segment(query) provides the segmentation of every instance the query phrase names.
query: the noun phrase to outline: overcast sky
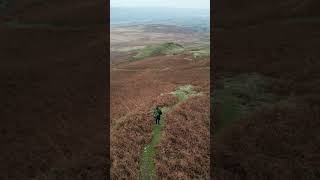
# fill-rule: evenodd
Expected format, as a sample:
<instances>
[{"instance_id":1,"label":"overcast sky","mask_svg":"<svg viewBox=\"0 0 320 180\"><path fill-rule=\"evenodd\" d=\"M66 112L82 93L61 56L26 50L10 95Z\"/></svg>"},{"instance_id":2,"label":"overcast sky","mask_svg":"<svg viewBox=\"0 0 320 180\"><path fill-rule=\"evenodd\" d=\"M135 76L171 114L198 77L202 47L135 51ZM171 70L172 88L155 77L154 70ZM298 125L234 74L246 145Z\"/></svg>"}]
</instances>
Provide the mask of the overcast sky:
<instances>
[{"instance_id":1,"label":"overcast sky","mask_svg":"<svg viewBox=\"0 0 320 180\"><path fill-rule=\"evenodd\" d=\"M180 8L190 8L205 9L209 9L210 7L210 0L111 0L110 3L111 7L161 7Z\"/></svg>"}]
</instances>

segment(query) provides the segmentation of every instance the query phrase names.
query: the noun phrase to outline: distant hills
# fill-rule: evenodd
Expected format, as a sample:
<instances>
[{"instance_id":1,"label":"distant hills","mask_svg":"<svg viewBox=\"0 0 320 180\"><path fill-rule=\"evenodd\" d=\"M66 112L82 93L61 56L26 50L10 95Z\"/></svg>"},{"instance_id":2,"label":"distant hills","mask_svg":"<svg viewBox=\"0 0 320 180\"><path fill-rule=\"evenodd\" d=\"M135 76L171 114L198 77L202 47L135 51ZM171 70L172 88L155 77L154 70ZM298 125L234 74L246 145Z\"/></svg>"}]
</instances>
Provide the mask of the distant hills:
<instances>
[{"instance_id":1,"label":"distant hills","mask_svg":"<svg viewBox=\"0 0 320 180\"><path fill-rule=\"evenodd\" d=\"M146 24L157 24L176 25L184 27L189 27L193 28L195 27L200 31L209 31L210 23L210 11L202 9L190 9L168 8L158 8L154 7L146 8L138 8L116 7L111 7L110 16L110 24L113 26L125 25Z\"/></svg>"}]
</instances>

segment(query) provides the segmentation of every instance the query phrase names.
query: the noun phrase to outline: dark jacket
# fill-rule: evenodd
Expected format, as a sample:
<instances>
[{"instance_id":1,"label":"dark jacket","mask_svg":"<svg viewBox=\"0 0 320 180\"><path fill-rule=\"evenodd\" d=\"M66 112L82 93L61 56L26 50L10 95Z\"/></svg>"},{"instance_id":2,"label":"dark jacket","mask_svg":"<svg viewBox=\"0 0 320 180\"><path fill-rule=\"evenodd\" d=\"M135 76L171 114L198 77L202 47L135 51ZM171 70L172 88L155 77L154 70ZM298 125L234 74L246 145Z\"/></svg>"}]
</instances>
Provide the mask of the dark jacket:
<instances>
[{"instance_id":1,"label":"dark jacket","mask_svg":"<svg viewBox=\"0 0 320 180\"><path fill-rule=\"evenodd\" d=\"M158 108L156 108L153 113L154 118L155 118L159 119L162 114L162 111Z\"/></svg>"}]
</instances>

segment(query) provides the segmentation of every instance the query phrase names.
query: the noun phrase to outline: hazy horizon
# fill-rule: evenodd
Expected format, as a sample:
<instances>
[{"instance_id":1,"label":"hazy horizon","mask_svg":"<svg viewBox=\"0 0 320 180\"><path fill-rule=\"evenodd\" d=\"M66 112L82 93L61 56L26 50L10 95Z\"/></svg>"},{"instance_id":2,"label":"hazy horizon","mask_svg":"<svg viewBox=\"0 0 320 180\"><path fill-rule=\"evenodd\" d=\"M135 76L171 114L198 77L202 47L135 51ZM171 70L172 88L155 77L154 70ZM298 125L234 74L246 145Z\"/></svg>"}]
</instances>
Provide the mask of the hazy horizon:
<instances>
[{"instance_id":1,"label":"hazy horizon","mask_svg":"<svg viewBox=\"0 0 320 180\"><path fill-rule=\"evenodd\" d=\"M159 7L160 8L168 8L187 9L201 9L206 10L210 9L210 0L200 0L196 1L192 0L151 0L153 1L147 0L111 0L110 2L110 6L116 8L142 8L146 8L150 7L155 8Z\"/></svg>"},{"instance_id":2,"label":"hazy horizon","mask_svg":"<svg viewBox=\"0 0 320 180\"><path fill-rule=\"evenodd\" d=\"M189 10L197 10L208 11L211 9L209 8L205 8L189 7L174 7L158 6L143 6L139 7L125 6L110 6L110 8L119 8L134 9L146 9L150 8L155 9L153 8L168 9L174 9Z\"/></svg>"},{"instance_id":3,"label":"hazy horizon","mask_svg":"<svg viewBox=\"0 0 320 180\"><path fill-rule=\"evenodd\" d=\"M203 27L208 29L210 22L210 11L206 9L197 9L183 8L169 7L171 8L165 7L148 7L150 8L142 7L111 7L111 11L110 22L111 25L117 25L140 24L148 24L152 23L161 24L168 24L184 26L196 26Z\"/></svg>"}]
</instances>

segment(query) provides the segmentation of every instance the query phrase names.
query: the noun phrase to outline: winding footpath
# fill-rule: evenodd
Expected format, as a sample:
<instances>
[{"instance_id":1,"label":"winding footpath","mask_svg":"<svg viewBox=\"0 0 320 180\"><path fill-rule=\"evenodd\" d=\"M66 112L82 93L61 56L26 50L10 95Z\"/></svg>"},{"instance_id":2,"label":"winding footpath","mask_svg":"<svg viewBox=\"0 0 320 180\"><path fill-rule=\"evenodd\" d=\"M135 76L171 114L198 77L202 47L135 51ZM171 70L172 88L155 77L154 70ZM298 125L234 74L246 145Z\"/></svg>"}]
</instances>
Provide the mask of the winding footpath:
<instances>
[{"instance_id":1,"label":"winding footpath","mask_svg":"<svg viewBox=\"0 0 320 180\"><path fill-rule=\"evenodd\" d=\"M156 172L155 164L156 148L157 145L160 141L164 133L165 127L165 114L171 111L178 105L189 98L189 96L195 96L200 95L202 94L195 91L193 91L193 86L191 85L180 86L176 91L169 93L178 98L178 102L172 106L168 107L162 107L161 110L163 112L160 121L160 125L156 125L156 124L153 125L152 138L151 142L145 147L140 158L140 176L142 180L152 180L157 179Z\"/></svg>"},{"instance_id":2,"label":"winding footpath","mask_svg":"<svg viewBox=\"0 0 320 180\"><path fill-rule=\"evenodd\" d=\"M161 117L160 124L160 125L153 124L152 138L151 142L145 147L143 152L141 156L140 171L141 175L141 179L147 180L156 179L155 163L154 161L156 154L156 145L159 143L162 136L164 132L165 122L165 117L164 119L165 114L169 111L170 108L166 107L160 108L163 113Z\"/></svg>"}]
</instances>

